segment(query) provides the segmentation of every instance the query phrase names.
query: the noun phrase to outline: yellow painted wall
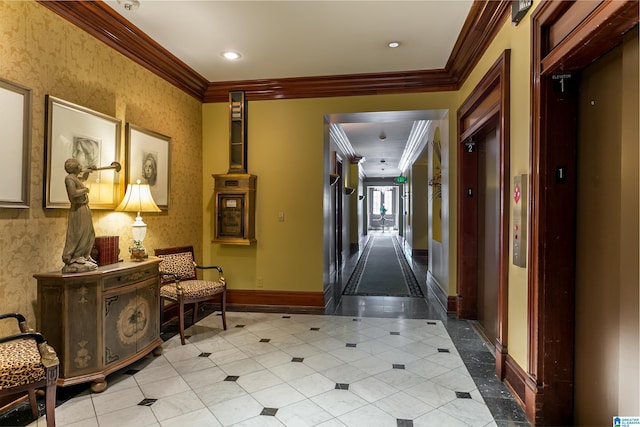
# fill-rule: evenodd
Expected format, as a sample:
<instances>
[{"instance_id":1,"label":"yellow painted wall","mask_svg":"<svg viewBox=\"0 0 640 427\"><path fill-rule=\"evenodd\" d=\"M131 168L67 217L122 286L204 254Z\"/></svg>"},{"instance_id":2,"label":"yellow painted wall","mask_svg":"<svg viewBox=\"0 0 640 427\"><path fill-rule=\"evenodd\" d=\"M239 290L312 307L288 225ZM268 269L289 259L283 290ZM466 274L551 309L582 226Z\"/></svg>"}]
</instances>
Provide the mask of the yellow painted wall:
<instances>
[{"instance_id":1,"label":"yellow painted wall","mask_svg":"<svg viewBox=\"0 0 640 427\"><path fill-rule=\"evenodd\" d=\"M532 8L518 26L513 26L509 20L505 23L493 42L459 91L459 100L460 106L470 94L489 69L506 49L511 49L511 75L510 146L510 172L509 183L512 188L514 175L529 174L530 108L530 73L530 18L538 2L534 2ZM510 263L509 269L508 352L524 370L527 365L527 342L528 332L527 325L528 295L527 268L517 267ZM510 253L508 259L512 260L512 233L510 233L509 242ZM510 211L513 212L514 202L510 197ZM455 259L455 245L452 250L451 259ZM513 230L513 218L511 217L510 230ZM510 187L509 194L514 190Z\"/></svg>"},{"instance_id":2,"label":"yellow painted wall","mask_svg":"<svg viewBox=\"0 0 640 427\"><path fill-rule=\"evenodd\" d=\"M237 247L212 243L213 185L211 174L224 173L228 171L228 107L226 103L204 104L203 109L203 143L204 245L205 257L223 265L230 289L256 289L257 279L262 278L264 290L308 291L321 292L323 287L323 186L325 178L323 171L323 118L325 114L379 111L449 109L455 108L456 93L438 93L345 97L290 100L256 101L248 102L248 172L257 176L256 211L256 244L251 247ZM285 222L276 221L279 210L285 213Z\"/></svg>"},{"instance_id":3,"label":"yellow painted wall","mask_svg":"<svg viewBox=\"0 0 640 427\"><path fill-rule=\"evenodd\" d=\"M67 219L67 209L46 210L42 208L45 127L44 120L45 95L49 94L123 120L120 162L125 166L124 123L129 122L172 137L171 206L168 212L142 215L149 228L145 242L148 248L189 243L200 249L202 242L201 142L202 138L201 103L128 59L34 1L1 1L0 9L0 78L32 88L31 192L29 209L0 209L0 257L3 261L0 270L0 313L20 311L35 325L36 281L31 277L35 273L62 269L61 255L65 239ZM101 210L92 210L96 235L120 235L121 256L126 258L131 234L130 227L134 215ZM14 329L3 323L0 327L0 335ZM125 173L120 173L122 187Z\"/></svg>"}]
</instances>

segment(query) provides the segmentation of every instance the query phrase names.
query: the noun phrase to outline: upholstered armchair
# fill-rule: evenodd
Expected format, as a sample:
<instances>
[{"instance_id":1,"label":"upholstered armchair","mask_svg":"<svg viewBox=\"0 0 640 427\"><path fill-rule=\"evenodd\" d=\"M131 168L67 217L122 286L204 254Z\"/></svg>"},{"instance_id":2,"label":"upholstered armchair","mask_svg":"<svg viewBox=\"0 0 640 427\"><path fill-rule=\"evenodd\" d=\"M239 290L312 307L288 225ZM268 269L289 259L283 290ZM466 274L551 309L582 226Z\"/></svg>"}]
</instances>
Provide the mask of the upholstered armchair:
<instances>
[{"instance_id":1,"label":"upholstered armchair","mask_svg":"<svg viewBox=\"0 0 640 427\"><path fill-rule=\"evenodd\" d=\"M16 334L0 338L0 397L20 393L28 392L33 416L37 418L39 414L35 394L36 389L45 387L45 409L47 426L55 426L55 408L59 361L55 352L46 342L43 336L28 327L25 317L18 313L0 314L0 320L9 319L15 319L21 332Z\"/></svg>"},{"instance_id":2,"label":"upholstered armchair","mask_svg":"<svg viewBox=\"0 0 640 427\"><path fill-rule=\"evenodd\" d=\"M219 299L221 310L223 329L226 330L226 284L221 266L203 266L196 264L193 247L189 246L155 249L155 255L161 259L159 267L161 278L161 286L160 295L162 299L172 301L178 305L178 318L181 343L185 344L184 330L185 326L184 317L185 305L193 304L193 314L192 323L196 324L199 303ZM214 269L219 273L216 281L198 280L197 271L205 269Z\"/></svg>"}]
</instances>

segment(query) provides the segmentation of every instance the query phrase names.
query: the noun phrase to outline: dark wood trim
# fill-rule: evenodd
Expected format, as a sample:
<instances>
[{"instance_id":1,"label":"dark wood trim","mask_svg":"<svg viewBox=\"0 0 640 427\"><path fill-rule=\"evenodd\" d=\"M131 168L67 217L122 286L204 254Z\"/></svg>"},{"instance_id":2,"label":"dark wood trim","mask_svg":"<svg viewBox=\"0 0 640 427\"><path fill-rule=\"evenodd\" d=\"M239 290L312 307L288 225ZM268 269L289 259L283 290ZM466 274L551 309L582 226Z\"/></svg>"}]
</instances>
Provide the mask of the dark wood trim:
<instances>
[{"instance_id":1,"label":"dark wood trim","mask_svg":"<svg viewBox=\"0 0 640 427\"><path fill-rule=\"evenodd\" d=\"M244 90L247 100L266 100L426 92L457 90L474 68L509 15L511 2L505 0L485 2L474 2L445 68L441 69L369 74L322 76L242 81L209 82L108 6L103 1L81 1L37 0L38 3L78 26L116 50L202 102L228 102L228 91Z\"/></svg>"},{"instance_id":2,"label":"dark wood trim","mask_svg":"<svg viewBox=\"0 0 640 427\"><path fill-rule=\"evenodd\" d=\"M639 11L638 1L627 2L616 0L603 1L595 10L583 10L587 14L581 19L576 19L578 24L570 33L541 59L540 74L546 75L582 69L589 64L622 42L623 35L638 21ZM554 21L552 27L559 25L566 25L562 20ZM563 16L569 15L574 9L569 9ZM549 32L553 28L548 28Z\"/></svg>"},{"instance_id":3,"label":"dark wood trim","mask_svg":"<svg viewBox=\"0 0 640 427\"><path fill-rule=\"evenodd\" d=\"M530 238L528 242L528 363L525 384L525 411L530 422L535 425L569 425L573 423L574 340L575 232L574 227L576 211L575 155L576 137L576 94L572 92L559 93L553 90L552 73L579 70L597 59L622 41L622 35L638 24L638 2L606 0L593 9L587 8L571 9L572 2L542 2L531 16L531 62L533 79L531 114L532 120L530 150L530 211L529 218ZM557 166L565 166L567 182L556 182L555 173ZM565 16L581 10L586 16L573 20ZM550 41L550 37L558 39L557 34L566 34L561 41ZM574 28L567 28L567 22L574 22Z\"/></svg>"},{"instance_id":4,"label":"dark wood trim","mask_svg":"<svg viewBox=\"0 0 640 427\"><path fill-rule=\"evenodd\" d=\"M458 88L457 84L445 70L419 70L414 71L372 74L340 75L241 81L211 82L206 91L203 98L205 103L222 102L229 92L233 90L244 90L248 101L263 100L309 98L407 93L443 91L452 91Z\"/></svg>"},{"instance_id":5,"label":"dark wood trim","mask_svg":"<svg viewBox=\"0 0 640 427\"><path fill-rule=\"evenodd\" d=\"M498 281L498 322L496 338L496 372L500 379L504 379L507 352L508 322L509 221L510 203L510 50L505 50L461 106L457 112L458 152L458 187L457 276L456 288L458 295L457 315L461 318L472 319L477 318L477 280L479 243L478 238L478 204L477 200L478 184L478 163L477 146L472 153L467 150L465 144L472 138L480 140L483 133L497 126L499 139L499 180Z\"/></svg>"},{"instance_id":6,"label":"dark wood trim","mask_svg":"<svg viewBox=\"0 0 640 427\"><path fill-rule=\"evenodd\" d=\"M508 354L505 361L505 375L504 382L518 402L523 407L524 407L526 383L528 376L524 369Z\"/></svg>"},{"instance_id":7,"label":"dark wood trim","mask_svg":"<svg viewBox=\"0 0 640 427\"><path fill-rule=\"evenodd\" d=\"M141 65L190 95L201 101L208 84L208 81L124 18L105 3L101 1L81 1L37 0L39 4L49 9L95 37L133 61ZM226 97L228 101L228 92Z\"/></svg>"},{"instance_id":8,"label":"dark wood trim","mask_svg":"<svg viewBox=\"0 0 640 427\"><path fill-rule=\"evenodd\" d=\"M324 308L324 292L281 291L255 290L247 290L227 289L227 304L232 305L276 306L301 307L315 307Z\"/></svg>"},{"instance_id":9,"label":"dark wood trim","mask_svg":"<svg viewBox=\"0 0 640 427\"><path fill-rule=\"evenodd\" d=\"M460 87L473 70L497 34L511 16L511 1L499 0L501 1L474 1L470 11L450 56L445 68Z\"/></svg>"},{"instance_id":10,"label":"dark wood trim","mask_svg":"<svg viewBox=\"0 0 640 427\"><path fill-rule=\"evenodd\" d=\"M453 314L457 313L458 309L458 300L456 296L448 296L447 303L447 314Z\"/></svg>"}]
</instances>

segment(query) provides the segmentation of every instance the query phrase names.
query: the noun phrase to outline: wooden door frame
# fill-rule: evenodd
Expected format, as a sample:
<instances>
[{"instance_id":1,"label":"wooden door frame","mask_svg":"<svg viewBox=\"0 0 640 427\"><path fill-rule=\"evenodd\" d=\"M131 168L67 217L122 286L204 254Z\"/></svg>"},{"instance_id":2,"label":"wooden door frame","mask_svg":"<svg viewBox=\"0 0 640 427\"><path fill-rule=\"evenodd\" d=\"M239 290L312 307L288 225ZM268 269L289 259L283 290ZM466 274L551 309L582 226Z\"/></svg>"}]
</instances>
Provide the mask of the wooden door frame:
<instances>
[{"instance_id":1,"label":"wooden door frame","mask_svg":"<svg viewBox=\"0 0 640 427\"><path fill-rule=\"evenodd\" d=\"M499 378L504 380L507 351L508 277L509 260L510 152L510 50L505 50L458 110L457 117L458 167L457 171L458 187L457 252L457 317L467 319L477 319L478 228L477 175L478 170L477 149L471 152L467 149L472 140L482 137L483 133L497 127L499 135L499 166L498 271L498 328L496 338L496 371Z\"/></svg>"},{"instance_id":2,"label":"wooden door frame","mask_svg":"<svg viewBox=\"0 0 640 427\"><path fill-rule=\"evenodd\" d=\"M576 198L575 153L577 122L575 92L558 93L553 87L554 76L576 73L622 42L623 35L638 23L638 1L605 0L601 2L569 2L551 1L541 2L531 17L531 58L532 76L530 162L530 238L528 244L528 363L524 389L526 418L534 425L571 425L573 421L575 265L575 234ZM558 176L560 168L564 168L562 177Z\"/></svg>"}]
</instances>

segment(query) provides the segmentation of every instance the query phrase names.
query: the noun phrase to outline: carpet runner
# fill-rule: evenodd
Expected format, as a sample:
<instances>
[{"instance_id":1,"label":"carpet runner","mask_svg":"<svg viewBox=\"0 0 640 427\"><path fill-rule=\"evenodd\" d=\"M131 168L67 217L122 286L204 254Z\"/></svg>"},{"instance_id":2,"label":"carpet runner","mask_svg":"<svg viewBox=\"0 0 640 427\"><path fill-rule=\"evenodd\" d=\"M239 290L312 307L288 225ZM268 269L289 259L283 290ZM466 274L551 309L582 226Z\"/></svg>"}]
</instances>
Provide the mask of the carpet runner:
<instances>
[{"instance_id":1,"label":"carpet runner","mask_svg":"<svg viewBox=\"0 0 640 427\"><path fill-rule=\"evenodd\" d=\"M425 297L395 237L390 236L371 236L344 290L343 295L376 296Z\"/></svg>"}]
</instances>

